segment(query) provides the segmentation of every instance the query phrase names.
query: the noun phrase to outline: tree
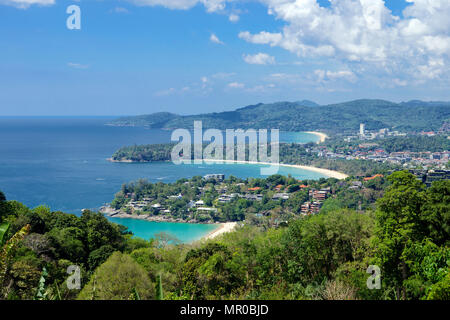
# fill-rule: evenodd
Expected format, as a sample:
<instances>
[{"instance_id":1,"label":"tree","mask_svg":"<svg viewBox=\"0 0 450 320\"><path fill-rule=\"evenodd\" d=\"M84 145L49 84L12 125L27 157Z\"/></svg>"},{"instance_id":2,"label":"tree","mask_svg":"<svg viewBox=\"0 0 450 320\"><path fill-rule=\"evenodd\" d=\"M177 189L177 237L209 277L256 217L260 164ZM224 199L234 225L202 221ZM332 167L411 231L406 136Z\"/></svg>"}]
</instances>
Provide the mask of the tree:
<instances>
[{"instance_id":1,"label":"tree","mask_svg":"<svg viewBox=\"0 0 450 320\"><path fill-rule=\"evenodd\" d=\"M23 239L30 231L31 227L27 225L20 230L16 233L4 244L0 250L0 292L1 294L0 299L6 298L8 295L12 285L15 283L10 272L13 263L13 259L14 251L18 248L19 244Z\"/></svg>"},{"instance_id":2,"label":"tree","mask_svg":"<svg viewBox=\"0 0 450 320\"><path fill-rule=\"evenodd\" d=\"M450 272L449 272L446 278L432 286L427 298L429 300L450 300Z\"/></svg>"},{"instance_id":3,"label":"tree","mask_svg":"<svg viewBox=\"0 0 450 320\"><path fill-rule=\"evenodd\" d=\"M155 296L155 286L148 277L145 270L127 254L123 254L119 252L114 252L108 259L108 260L97 268L88 284L83 288L78 297L79 300L127 300L134 292L138 292L140 299L153 299Z\"/></svg>"},{"instance_id":4,"label":"tree","mask_svg":"<svg viewBox=\"0 0 450 320\"><path fill-rule=\"evenodd\" d=\"M84 229L86 233L86 244L89 251L92 251L97 249L104 245L110 245L116 249L122 249L125 244L125 240L122 233L124 230L120 228L117 224L113 224L108 221L101 213L96 213L86 210L82 214L81 220L84 225Z\"/></svg>"},{"instance_id":5,"label":"tree","mask_svg":"<svg viewBox=\"0 0 450 320\"><path fill-rule=\"evenodd\" d=\"M161 275L160 273L157 277L157 281L155 291L156 289L156 299L159 300L164 300L163 286L162 284Z\"/></svg>"},{"instance_id":6,"label":"tree","mask_svg":"<svg viewBox=\"0 0 450 320\"><path fill-rule=\"evenodd\" d=\"M100 265L106 261L111 255L115 251L113 247L109 245L105 245L95 250L90 253L88 259L88 265L90 270L94 270Z\"/></svg>"},{"instance_id":7,"label":"tree","mask_svg":"<svg viewBox=\"0 0 450 320\"><path fill-rule=\"evenodd\" d=\"M0 191L0 222L3 220L10 211L11 209L6 200L6 198L3 192Z\"/></svg>"},{"instance_id":8,"label":"tree","mask_svg":"<svg viewBox=\"0 0 450 320\"><path fill-rule=\"evenodd\" d=\"M332 277L338 267L344 263L363 259L370 247L369 240L372 233L374 221L370 215L362 214L348 210L343 210L309 217L291 222L282 240L286 262L285 275L289 282L293 283L300 282L304 287L314 282L320 283Z\"/></svg>"},{"instance_id":9,"label":"tree","mask_svg":"<svg viewBox=\"0 0 450 320\"><path fill-rule=\"evenodd\" d=\"M426 204L424 205L423 216L424 232L429 238L433 239L433 242L438 245L442 245L446 244L448 247L450 240L450 180L435 181L430 188L426 192Z\"/></svg>"},{"instance_id":10,"label":"tree","mask_svg":"<svg viewBox=\"0 0 450 320\"><path fill-rule=\"evenodd\" d=\"M184 294L188 294L193 299L204 299L208 297L220 298L231 291L236 282L236 278L230 267L229 262L232 257L230 252L226 246L216 243L208 243L206 246L199 249L194 249L188 252L183 268L183 274Z\"/></svg>"},{"instance_id":11,"label":"tree","mask_svg":"<svg viewBox=\"0 0 450 320\"><path fill-rule=\"evenodd\" d=\"M418 181L415 176L405 171L394 173L387 178L392 184L386 191L385 195L377 201L378 207L376 213L376 235L375 244L377 248L376 253L376 264L380 266L383 274L384 283L394 288L396 294L396 298L406 299L406 292L405 281L410 277L405 257L405 250L415 242L423 240L427 230L426 226L422 221L421 213L422 207L426 201L425 190L425 185Z\"/></svg>"}]
</instances>

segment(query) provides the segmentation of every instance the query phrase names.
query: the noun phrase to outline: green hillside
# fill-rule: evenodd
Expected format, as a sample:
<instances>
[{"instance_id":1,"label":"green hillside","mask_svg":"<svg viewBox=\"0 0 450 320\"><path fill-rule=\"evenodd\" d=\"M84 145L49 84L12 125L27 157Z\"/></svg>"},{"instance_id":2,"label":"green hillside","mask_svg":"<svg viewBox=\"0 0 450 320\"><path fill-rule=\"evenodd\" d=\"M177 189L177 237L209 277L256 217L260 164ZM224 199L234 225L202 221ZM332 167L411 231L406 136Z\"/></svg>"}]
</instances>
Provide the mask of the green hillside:
<instances>
[{"instance_id":1,"label":"green hillside","mask_svg":"<svg viewBox=\"0 0 450 320\"><path fill-rule=\"evenodd\" d=\"M167 129L182 128L193 128L193 120L202 120L204 128L216 128L220 129L233 128L278 128L285 131L297 131L320 130L330 132L353 132L359 130L359 123L365 123L368 130L387 128L406 131L439 130L445 120L450 119L450 102L428 102L416 101L404 102L399 104L382 100L370 100L366 99L322 106L316 105L311 101L293 102L279 102L267 104L262 103L248 106L231 111L224 112L182 116L164 112L132 117L124 117L112 121L109 125L130 126L146 126L150 128L163 128Z\"/></svg>"}]
</instances>

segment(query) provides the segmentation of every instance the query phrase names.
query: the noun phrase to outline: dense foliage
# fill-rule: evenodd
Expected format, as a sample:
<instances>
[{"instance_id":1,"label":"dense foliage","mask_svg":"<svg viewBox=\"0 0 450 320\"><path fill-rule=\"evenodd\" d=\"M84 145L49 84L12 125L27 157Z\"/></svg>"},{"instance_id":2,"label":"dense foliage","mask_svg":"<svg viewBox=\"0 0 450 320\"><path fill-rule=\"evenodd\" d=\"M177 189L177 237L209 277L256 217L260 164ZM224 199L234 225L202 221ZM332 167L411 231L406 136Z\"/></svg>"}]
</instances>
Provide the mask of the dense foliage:
<instances>
[{"instance_id":1,"label":"dense foliage","mask_svg":"<svg viewBox=\"0 0 450 320\"><path fill-rule=\"evenodd\" d=\"M437 181L428 189L408 172L396 172L385 181L372 181L371 189L385 193L372 208L365 211L333 208L315 215L290 219L288 224L272 227L244 224L235 231L216 239L190 244L174 244L166 240L171 238L163 235L149 241L130 237L123 228L110 222L100 214L86 211L79 217L49 210L43 207L29 209L14 201L0 200L4 212L0 224L9 224L2 244L0 281L1 299L151 299L159 298L170 299L448 299L450 294L450 181ZM81 266L82 290L69 290L65 284L67 267L73 264ZM366 271L369 265L378 265L381 269L381 289L370 290L365 283L369 275Z\"/></svg>"},{"instance_id":2,"label":"dense foliage","mask_svg":"<svg viewBox=\"0 0 450 320\"><path fill-rule=\"evenodd\" d=\"M0 277L2 299L33 299L44 266L49 273L47 283L52 295L68 298L76 296L76 292L70 292L64 289L63 281L65 278L67 266L74 265L82 266L84 272L83 277L87 277L115 251L125 249L127 245L127 234L124 227L109 223L107 219L101 214L88 211L84 211L81 217L60 212L51 212L47 207L28 208L17 202L13 201L7 203L9 207L1 222L8 227L3 239L5 254L2 258L3 273Z\"/></svg>"},{"instance_id":3,"label":"dense foliage","mask_svg":"<svg viewBox=\"0 0 450 320\"><path fill-rule=\"evenodd\" d=\"M234 128L252 128L256 129L265 128L281 128L287 131L300 131L323 130L331 132L358 131L360 123L365 123L369 130L388 128L409 131L438 130L446 120L450 118L450 103L430 103L418 101L397 104L392 102L380 100L357 100L338 104L322 106L316 106L303 102L282 102L252 105L232 111L188 116L183 116L165 113L159 113L135 117L120 118L112 122L113 125L130 126L142 125L154 128L192 128L194 120L201 120L205 128L229 129Z\"/></svg>"}]
</instances>

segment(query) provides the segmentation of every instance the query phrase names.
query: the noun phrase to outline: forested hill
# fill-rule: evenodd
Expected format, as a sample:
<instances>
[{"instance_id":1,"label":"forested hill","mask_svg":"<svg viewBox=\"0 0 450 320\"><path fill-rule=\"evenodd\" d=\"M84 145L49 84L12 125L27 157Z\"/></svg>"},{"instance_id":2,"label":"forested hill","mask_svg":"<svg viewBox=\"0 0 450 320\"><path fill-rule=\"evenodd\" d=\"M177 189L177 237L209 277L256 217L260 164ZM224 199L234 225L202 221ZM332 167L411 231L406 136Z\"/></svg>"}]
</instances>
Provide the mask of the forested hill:
<instances>
[{"instance_id":1,"label":"forested hill","mask_svg":"<svg viewBox=\"0 0 450 320\"><path fill-rule=\"evenodd\" d=\"M224 112L182 116L166 112L162 112L145 115L119 118L108 124L119 126L145 126L152 128L172 129L177 128L192 128L194 120L202 120L204 128L230 129L235 128L279 128L285 131L299 131L320 130L328 132L354 132L359 130L359 123L365 123L368 130L387 128L410 132L419 131L439 130L445 121L450 119L450 102L430 102L414 101L398 103L381 100L358 100L336 104L319 106L313 102L304 100L297 102L279 102L267 104L262 103L248 106L231 111Z\"/></svg>"}]
</instances>

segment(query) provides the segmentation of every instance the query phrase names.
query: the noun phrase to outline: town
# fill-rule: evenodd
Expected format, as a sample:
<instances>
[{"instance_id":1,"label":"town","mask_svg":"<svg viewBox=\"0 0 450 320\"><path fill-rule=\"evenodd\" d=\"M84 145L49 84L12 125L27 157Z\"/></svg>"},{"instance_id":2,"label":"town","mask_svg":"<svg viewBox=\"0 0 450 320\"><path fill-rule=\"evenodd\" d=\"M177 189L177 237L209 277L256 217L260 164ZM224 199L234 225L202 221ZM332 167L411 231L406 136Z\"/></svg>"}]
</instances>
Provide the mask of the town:
<instances>
[{"instance_id":1,"label":"town","mask_svg":"<svg viewBox=\"0 0 450 320\"><path fill-rule=\"evenodd\" d=\"M277 225L296 216L306 216L319 213L328 200L333 205L342 198L352 198L350 202L342 202L342 207L352 207L356 210L363 210L371 206L381 194L379 191L386 182L383 175L379 174L371 177L359 178L349 178L344 181L332 178L316 180L298 180L294 178L275 175L265 179L241 179L230 176L227 180L223 174L211 174L203 177L194 177L188 180L184 179L171 184L158 183L154 184L144 180L124 185L111 204L102 207L100 211L110 216L158 221L201 223L214 223L230 221L245 221L252 224L257 224L264 220L271 220L270 225Z\"/></svg>"},{"instance_id":2,"label":"town","mask_svg":"<svg viewBox=\"0 0 450 320\"><path fill-rule=\"evenodd\" d=\"M341 146L336 147L333 152L328 144L315 146L307 150L309 152L321 158L330 159L359 160L368 160L399 165L404 169L421 169L425 171L433 169L446 171L450 156L450 152L448 149L440 151L420 151L406 150L390 152L382 146L383 139L394 137L406 137L412 135L396 131L392 131L387 128L376 131L366 131L365 124L361 123L358 135L343 135L343 140L348 143ZM413 136L420 137L433 137L439 135L445 136L450 130L450 123L446 122L438 132L420 132Z\"/></svg>"}]
</instances>

